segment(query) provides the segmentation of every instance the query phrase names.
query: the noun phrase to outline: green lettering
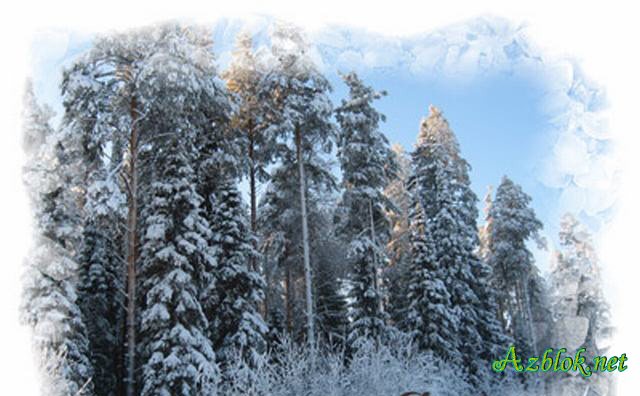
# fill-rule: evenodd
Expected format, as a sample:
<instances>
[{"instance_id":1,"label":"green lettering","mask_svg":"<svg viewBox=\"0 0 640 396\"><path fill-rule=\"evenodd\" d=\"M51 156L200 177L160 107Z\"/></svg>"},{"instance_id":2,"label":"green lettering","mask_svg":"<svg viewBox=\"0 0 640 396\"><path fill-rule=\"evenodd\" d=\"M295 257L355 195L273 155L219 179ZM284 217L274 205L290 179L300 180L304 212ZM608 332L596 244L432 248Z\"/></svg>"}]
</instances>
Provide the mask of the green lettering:
<instances>
[{"instance_id":1,"label":"green lettering","mask_svg":"<svg viewBox=\"0 0 640 396\"><path fill-rule=\"evenodd\" d=\"M587 365L585 363L585 358L581 354L587 350L584 348L580 348L577 352L575 358L573 368L574 371L579 370L582 375L587 378L591 376L592 375L591 368Z\"/></svg>"},{"instance_id":2,"label":"green lettering","mask_svg":"<svg viewBox=\"0 0 640 396\"><path fill-rule=\"evenodd\" d=\"M573 364L573 360L572 358L567 356L562 361L560 367L561 371L566 372L570 370L572 368Z\"/></svg>"},{"instance_id":3,"label":"green lettering","mask_svg":"<svg viewBox=\"0 0 640 396\"><path fill-rule=\"evenodd\" d=\"M605 371L605 365L607 360L606 356L598 356L594 357L594 370L599 371Z\"/></svg>"},{"instance_id":4,"label":"green lettering","mask_svg":"<svg viewBox=\"0 0 640 396\"><path fill-rule=\"evenodd\" d=\"M559 371L559 370L558 366L560 357L562 353L567 351L566 348L562 348L560 349L559 349L554 360L553 367L553 371L555 372Z\"/></svg>"},{"instance_id":5,"label":"green lettering","mask_svg":"<svg viewBox=\"0 0 640 396\"><path fill-rule=\"evenodd\" d=\"M625 364L626 360L627 360L626 353L623 353L620 357L619 363L620 363L618 367L618 371L621 372L625 371L627 368Z\"/></svg>"},{"instance_id":6,"label":"green lettering","mask_svg":"<svg viewBox=\"0 0 640 396\"><path fill-rule=\"evenodd\" d=\"M492 367L495 372L500 372L504 371L508 363L512 363L516 371L521 372L525 369L520 364L522 359L518 359L516 353L514 344L509 349L506 356L504 360L497 360L493 362Z\"/></svg>"},{"instance_id":7,"label":"green lettering","mask_svg":"<svg viewBox=\"0 0 640 396\"><path fill-rule=\"evenodd\" d=\"M610 372L614 371L616 370L616 366L618 362L618 357L614 356L613 356L608 360L607 365L607 371Z\"/></svg>"},{"instance_id":8,"label":"green lettering","mask_svg":"<svg viewBox=\"0 0 640 396\"><path fill-rule=\"evenodd\" d=\"M547 355L553 352L553 349L550 348L544 351L541 368L543 372L546 372L550 370L552 366L553 362L553 360Z\"/></svg>"},{"instance_id":9,"label":"green lettering","mask_svg":"<svg viewBox=\"0 0 640 396\"><path fill-rule=\"evenodd\" d=\"M539 369L539 365L535 365L535 363L540 359L537 357L531 357L530 359L529 357L529 362L526 371L529 372L537 372Z\"/></svg>"}]
</instances>

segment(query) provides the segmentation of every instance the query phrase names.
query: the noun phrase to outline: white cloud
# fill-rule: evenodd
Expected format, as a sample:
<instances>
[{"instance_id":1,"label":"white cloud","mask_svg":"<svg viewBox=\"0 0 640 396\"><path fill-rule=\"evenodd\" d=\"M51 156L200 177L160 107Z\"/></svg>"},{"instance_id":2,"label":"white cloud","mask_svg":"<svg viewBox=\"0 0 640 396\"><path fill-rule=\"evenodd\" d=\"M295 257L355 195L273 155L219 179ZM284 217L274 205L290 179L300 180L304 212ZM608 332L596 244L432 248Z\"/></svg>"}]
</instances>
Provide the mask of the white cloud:
<instances>
[{"instance_id":1,"label":"white cloud","mask_svg":"<svg viewBox=\"0 0 640 396\"><path fill-rule=\"evenodd\" d=\"M607 122L608 114L602 105L604 94L602 90L588 81L573 60L561 56L549 57L531 41L527 26L517 26L504 19L484 17L454 24L430 32L400 37L333 25L316 28L307 33L312 44L310 54L323 72L355 70L364 73L373 69L382 69L412 75L417 78L443 78L462 81L489 73L516 73L533 76L543 81L546 93L542 110L549 118L549 130L543 131L553 143L547 155L540 159L538 179L549 188L565 189L557 209L558 213L568 210L588 216L595 216L610 209L615 201L615 177L618 167L610 152L610 134ZM58 30L43 32L35 38L33 66L36 71L36 88L48 103L57 95L60 65L69 53L70 38L68 33ZM216 26L216 50L221 68L228 62L236 34L243 29L257 35L258 44L266 44L268 30L276 18L265 16L253 16L246 19L219 19Z\"/></svg>"},{"instance_id":2,"label":"white cloud","mask_svg":"<svg viewBox=\"0 0 640 396\"><path fill-rule=\"evenodd\" d=\"M610 149L611 145L603 90L586 79L574 60L563 56L549 56L531 41L527 26L517 26L501 18L478 18L452 25L427 33L400 38L340 27L316 31L313 37L326 65L365 71L372 68L386 68L401 74L411 74L418 78L445 78L463 81L488 73L515 73L531 76L543 82L546 94L542 109L549 121L549 130L542 131L552 143L550 151L540 161L538 179L548 187L562 190L561 197L554 212L570 211L582 216L590 217L589 224L600 224L603 220L600 216L612 208L616 201L617 164Z\"/></svg>"}]
</instances>

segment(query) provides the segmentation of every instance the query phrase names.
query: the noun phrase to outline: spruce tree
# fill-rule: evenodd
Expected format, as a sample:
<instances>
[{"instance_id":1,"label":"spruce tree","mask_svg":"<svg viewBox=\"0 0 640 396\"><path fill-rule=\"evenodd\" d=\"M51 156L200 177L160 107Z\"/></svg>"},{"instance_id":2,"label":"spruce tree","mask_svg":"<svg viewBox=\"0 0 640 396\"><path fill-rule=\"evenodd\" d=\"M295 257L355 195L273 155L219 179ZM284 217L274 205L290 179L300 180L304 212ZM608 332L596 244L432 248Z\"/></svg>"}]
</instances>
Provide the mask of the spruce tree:
<instances>
[{"instance_id":1,"label":"spruce tree","mask_svg":"<svg viewBox=\"0 0 640 396\"><path fill-rule=\"evenodd\" d=\"M418 141L412 154L412 174L409 181L410 188L415 197L415 206L411 216L412 236L412 263L409 277L410 307L407 316L411 322L410 328L415 329L418 342L423 349L433 351L437 356L454 364L461 364L461 340L459 335L461 308L456 302L460 288L457 269L466 263L466 246L460 246L465 240L459 237L460 231L457 227L464 226L464 222L458 222L456 217L460 217L460 204L454 200L459 193L453 189L461 187L459 166L467 167L466 162L459 158L459 151L456 140L439 110L432 106L429 117L422 121ZM438 311L438 317L427 314L431 303ZM435 331L426 331L425 324L432 323ZM437 295L439 300L432 301Z\"/></svg>"},{"instance_id":2,"label":"spruce tree","mask_svg":"<svg viewBox=\"0 0 640 396\"><path fill-rule=\"evenodd\" d=\"M142 389L142 384L136 388L136 376L149 374L149 365L158 363L138 359L140 353L151 359L150 339L161 340L172 327L166 324L154 329L145 326L143 337L139 337L141 304L145 307L156 305L159 301L146 301L149 296L137 292L146 278L138 279L138 272L145 271L145 266L161 265L151 260L148 246L144 266L140 256L145 230L140 226L155 221L144 216L157 216L152 206L174 222L161 201L153 201L150 197L162 195L164 171L179 166L181 174L189 178L189 193L201 197L187 200L192 208L184 207L184 211L200 211L210 186L202 176L230 154L210 144L222 140L220 131L225 129L229 105L224 88L218 80L211 49L210 33L205 29L166 24L124 33L110 34L98 37L91 49L67 70L63 77L63 91L65 102L65 124L77 142L79 161L69 161L77 167L89 164L87 170L75 169L74 183L82 193L80 201L86 203L86 262L89 268L95 267L91 244L101 245L103 237L119 245L114 254L125 261L119 280L125 282L126 323L124 340L117 342L126 352L114 351L116 362L125 361L125 369L115 375L123 379L124 393L132 396ZM110 198L101 193L92 198L88 193L106 182L124 197L123 224L109 219L111 226L123 231L104 236L94 232L93 220L107 221L105 217L88 216L93 205L89 200L110 202ZM195 300L200 304L205 283L213 269L212 263L204 262L191 274ZM197 377L183 378L183 384L194 389L208 386L205 382L217 383L215 369L203 375L208 381L196 383ZM206 322L192 322L194 332L206 332ZM91 277L104 275L90 270L86 288L91 287ZM153 387L163 385L154 380L144 392L154 392ZM165 147L167 143L175 145L174 152ZM168 158L159 158L159 154L169 151ZM190 347L194 347L194 340L184 340ZM110 328L122 328L118 323L111 323ZM100 168L100 163L109 163L108 167ZM166 176L176 178L178 171ZM177 191L185 186L171 186ZM183 356L186 365L191 357ZM173 283L170 287L177 287L183 283ZM210 343L208 338L199 342ZM182 212L175 216L188 216ZM196 312L202 308L192 307Z\"/></svg>"},{"instance_id":3,"label":"spruce tree","mask_svg":"<svg viewBox=\"0 0 640 396\"><path fill-rule=\"evenodd\" d=\"M86 324L90 348L90 355L94 371L94 382L96 395L115 395L122 386L122 349L124 317L123 304L124 280L122 276L124 264L119 254L120 233L116 226L121 225L124 203L123 196L119 190L110 186L109 180L93 183L87 194L82 249L80 261L82 268L80 272L79 300L83 318Z\"/></svg>"},{"instance_id":4,"label":"spruce tree","mask_svg":"<svg viewBox=\"0 0 640 396\"><path fill-rule=\"evenodd\" d=\"M347 342L354 344L362 337L380 338L384 332L386 317L382 307L383 299L381 288L381 271L386 261L385 248L390 232L390 223L386 213L389 206L383 192L393 170L392 156L387 139L379 129L379 123L386 118L372 106L372 102L387 93L375 91L363 83L354 72L341 76L349 88L349 98L342 101L341 106L336 109L336 117L340 127L338 138L338 155L343 177L342 186L344 190L339 204L337 232L349 243L349 258L353 267L353 275L351 281L351 302L352 321Z\"/></svg>"},{"instance_id":5,"label":"spruce tree","mask_svg":"<svg viewBox=\"0 0 640 396\"><path fill-rule=\"evenodd\" d=\"M223 369L241 357L250 366L256 365L260 356L265 350L265 337L268 329L257 310L263 299L264 280L250 265L251 259L256 253L250 242L245 216L245 210L239 192L232 182L222 181L213 198L212 206L214 210L212 228L217 257L213 284L215 288L210 294L211 301L206 302L215 313L210 324L213 345L217 352L218 361Z\"/></svg>"},{"instance_id":6,"label":"spruce tree","mask_svg":"<svg viewBox=\"0 0 640 396\"><path fill-rule=\"evenodd\" d=\"M89 343L78 300L78 278L79 266L76 259L79 253L79 220L77 216L78 207L69 182L73 179L70 166L70 153L77 152L76 141L64 130L55 130L49 125L53 113L49 108L38 104L30 84L28 84L25 100L24 115L24 144L27 160L24 170L24 178L34 213L34 228L35 246L26 260L21 311L21 320L32 328L35 348L42 358L43 389L46 393L58 395L76 394L81 395L93 395L93 371L89 354Z\"/></svg>"},{"instance_id":7,"label":"spruce tree","mask_svg":"<svg viewBox=\"0 0 640 396\"><path fill-rule=\"evenodd\" d=\"M270 327L275 329L281 327L283 333L293 336L299 331L295 325L299 323L293 315L298 301L294 287L294 281L303 270L301 264L301 214L298 193L299 189L296 176L297 170L293 159L289 159L271 171L270 181L260 202L258 213L259 230L263 236L261 247L265 277L267 282L266 299L265 303L267 318ZM308 180L307 186L311 185Z\"/></svg>"},{"instance_id":8,"label":"spruce tree","mask_svg":"<svg viewBox=\"0 0 640 396\"><path fill-rule=\"evenodd\" d=\"M403 315L398 324L401 329L412 335L420 349L431 351L437 356L450 362L459 363L461 358L458 351L458 341L455 337L457 332L457 320L455 311L451 301L452 297L445 282L447 278L446 268L438 265L434 252L434 247L427 245L432 242L427 236L425 214L421 204L416 200L410 214L411 221L410 228L411 259L407 274L407 296L408 304L402 311Z\"/></svg>"},{"instance_id":9,"label":"spruce tree","mask_svg":"<svg viewBox=\"0 0 640 396\"><path fill-rule=\"evenodd\" d=\"M201 272L210 271L216 264L210 244L211 236L210 226L203 215L201 207L203 199L195 190L195 172L193 168L193 148L189 146L189 139L179 135L176 131L155 154L153 162L155 173L143 205L141 231L139 276L143 299L140 303L140 326L141 384L140 395L170 394L175 395L215 394L219 375L212 346L207 334L208 322L202 307L198 280Z\"/></svg>"},{"instance_id":10,"label":"spruce tree","mask_svg":"<svg viewBox=\"0 0 640 396\"><path fill-rule=\"evenodd\" d=\"M531 198L516 184L505 176L497 189L495 198L488 212L487 222L489 223L483 248L486 261L492 270L491 284L497 294L498 306L498 315L508 334L513 337L519 350L526 355L535 355L539 338L538 324L547 317L548 308L545 303L544 292L544 283L535 264L527 243L532 240L543 246L544 242L540 236L542 225L530 206Z\"/></svg>"},{"instance_id":11,"label":"spruce tree","mask_svg":"<svg viewBox=\"0 0 640 396\"><path fill-rule=\"evenodd\" d=\"M460 364L463 356L478 355L482 357L464 366L470 383L476 386L484 383L489 375L490 356L500 349L504 341L500 335L492 294L486 282L491 270L476 255L478 246L476 197L470 187L469 165L461 156L457 140L440 110L432 106L428 117L422 122L416 148L412 155L413 171L410 181L410 186L424 212L425 220L424 233L427 258L421 265L426 266L428 261L432 261L438 277L450 295L450 305L443 305L442 314L450 322L455 324L455 333L441 337L449 342L427 348L439 352L448 348L449 352L442 357L454 364ZM429 304L428 294L416 295L411 304L422 306ZM420 290L422 279L411 272L410 290ZM416 310L411 314L426 323L429 319ZM426 338L425 330L418 330L417 338Z\"/></svg>"},{"instance_id":12,"label":"spruce tree","mask_svg":"<svg viewBox=\"0 0 640 396\"><path fill-rule=\"evenodd\" d=\"M105 93L103 82L94 80L95 64L79 62L64 72L62 87L64 113L63 126L79 143L77 163L73 170L79 195L82 232L81 237L81 251L78 259L80 267L79 302L87 328L90 347L90 355L94 371L95 392L99 395L112 395L122 391L123 362L122 351L124 320L124 265L121 248L126 205L126 197L118 178L122 157L120 139L117 135L116 116L109 112L109 95Z\"/></svg>"},{"instance_id":13,"label":"spruce tree","mask_svg":"<svg viewBox=\"0 0 640 396\"><path fill-rule=\"evenodd\" d=\"M347 274L347 270L343 264L346 260L346 253L347 247L343 241L335 236L335 227L332 221L333 207L320 210L313 232L314 238L313 250L314 254L314 280L316 319L319 344L333 350L344 348L348 327L348 309L346 297L343 292L345 278Z\"/></svg>"}]
</instances>

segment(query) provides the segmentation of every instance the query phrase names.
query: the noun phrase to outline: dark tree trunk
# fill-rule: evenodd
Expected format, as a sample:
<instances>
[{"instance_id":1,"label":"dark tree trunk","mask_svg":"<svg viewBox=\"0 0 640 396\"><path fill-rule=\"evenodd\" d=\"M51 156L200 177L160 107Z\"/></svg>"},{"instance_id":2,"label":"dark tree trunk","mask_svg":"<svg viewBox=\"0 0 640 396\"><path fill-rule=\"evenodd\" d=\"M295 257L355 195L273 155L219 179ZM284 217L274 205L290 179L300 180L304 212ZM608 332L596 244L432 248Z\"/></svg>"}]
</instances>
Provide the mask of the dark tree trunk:
<instances>
[{"instance_id":1,"label":"dark tree trunk","mask_svg":"<svg viewBox=\"0 0 640 396\"><path fill-rule=\"evenodd\" d=\"M130 104L131 126L129 146L129 154L128 201L127 238L127 296L126 319L126 343L127 347L126 382L126 396L135 396L135 379L136 325L135 321L136 299L136 273L137 251L137 225L138 205L137 198L138 178L137 159L138 143L139 137L136 123L138 111L135 97L133 97Z\"/></svg>"}]
</instances>

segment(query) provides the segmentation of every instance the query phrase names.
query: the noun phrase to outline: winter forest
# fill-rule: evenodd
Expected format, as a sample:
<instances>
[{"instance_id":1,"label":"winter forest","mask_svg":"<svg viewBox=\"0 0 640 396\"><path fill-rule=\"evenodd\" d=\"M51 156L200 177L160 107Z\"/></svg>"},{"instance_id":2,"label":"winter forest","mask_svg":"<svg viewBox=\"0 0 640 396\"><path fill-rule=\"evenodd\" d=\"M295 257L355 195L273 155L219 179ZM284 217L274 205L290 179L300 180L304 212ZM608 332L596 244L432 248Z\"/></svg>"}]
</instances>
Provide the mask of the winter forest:
<instances>
[{"instance_id":1,"label":"winter forest","mask_svg":"<svg viewBox=\"0 0 640 396\"><path fill-rule=\"evenodd\" d=\"M63 72L59 93L63 111L57 119L28 83L24 102L24 179L33 212L33 246L25 262L21 319L32 331L44 396L246 395L399 395L410 391L435 395L614 395L612 375L603 372L586 379L575 373L495 373L490 366L514 344L522 357L540 355L547 348L585 348L590 355L606 354L606 340L613 332L594 245L588 230L570 213L558 219L560 244L547 277L542 275L530 247L546 245L530 196L506 174L484 198L484 213L471 186L470 167L445 116L447 109L416 102L426 113L416 124L414 148L407 152L384 132L385 116L375 107L386 87L372 87L354 72L340 74L348 94L338 102L329 98L332 86L309 54L304 31L288 24L273 24L268 45L258 49L250 34L238 34L230 65L218 68L210 28L169 23L99 36Z\"/></svg>"}]
</instances>

